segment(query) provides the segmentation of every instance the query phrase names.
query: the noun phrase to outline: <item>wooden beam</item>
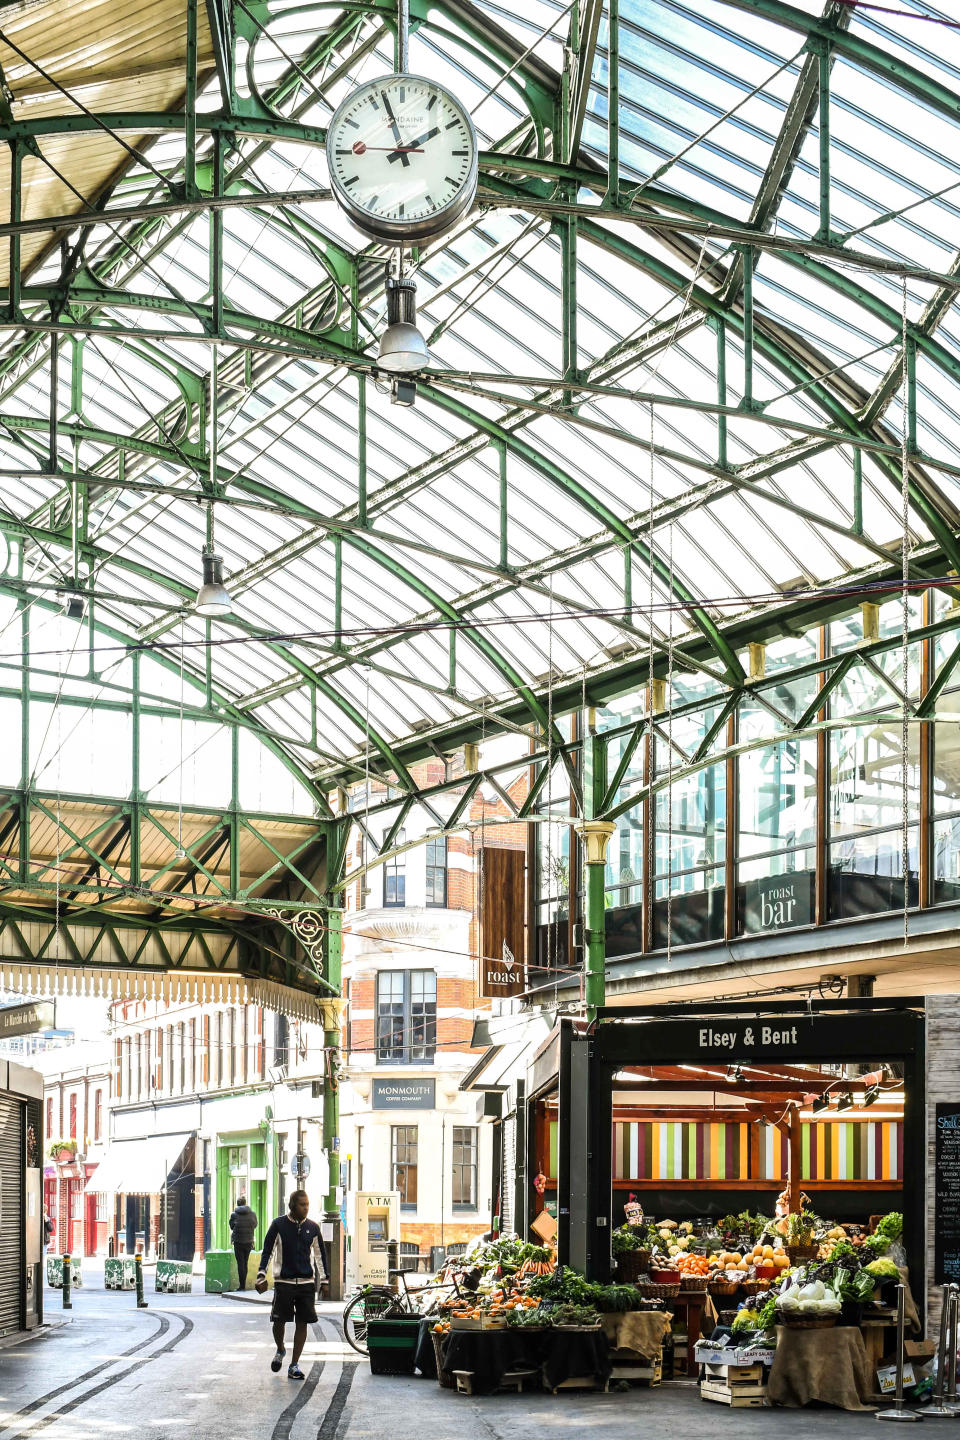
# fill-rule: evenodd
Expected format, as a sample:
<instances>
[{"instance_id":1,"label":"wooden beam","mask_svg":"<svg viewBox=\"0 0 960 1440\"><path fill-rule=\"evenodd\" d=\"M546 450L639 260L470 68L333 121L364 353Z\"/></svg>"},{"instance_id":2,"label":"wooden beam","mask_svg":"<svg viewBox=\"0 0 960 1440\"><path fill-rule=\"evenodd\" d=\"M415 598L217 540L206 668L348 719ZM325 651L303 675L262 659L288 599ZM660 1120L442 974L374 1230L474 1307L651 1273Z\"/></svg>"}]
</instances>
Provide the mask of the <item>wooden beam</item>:
<instances>
[{"instance_id":1,"label":"wooden beam","mask_svg":"<svg viewBox=\"0 0 960 1440\"><path fill-rule=\"evenodd\" d=\"M613 1185L614 1190L659 1191L770 1191L773 1196L782 1189L782 1179L684 1179L614 1178ZM902 1182L886 1181L825 1179L827 1180L803 1180L803 1189L809 1192L820 1191L881 1192L885 1195L896 1195L902 1193Z\"/></svg>"}]
</instances>

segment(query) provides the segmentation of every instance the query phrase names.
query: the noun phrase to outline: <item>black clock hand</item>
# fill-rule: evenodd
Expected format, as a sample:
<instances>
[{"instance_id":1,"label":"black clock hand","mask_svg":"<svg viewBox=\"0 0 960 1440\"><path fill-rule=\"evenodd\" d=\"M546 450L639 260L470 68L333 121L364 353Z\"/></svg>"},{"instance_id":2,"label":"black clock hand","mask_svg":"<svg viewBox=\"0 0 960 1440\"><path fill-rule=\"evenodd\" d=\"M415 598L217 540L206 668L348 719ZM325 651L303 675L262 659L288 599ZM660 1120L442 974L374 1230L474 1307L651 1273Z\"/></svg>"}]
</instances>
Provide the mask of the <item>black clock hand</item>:
<instances>
[{"instance_id":1,"label":"black clock hand","mask_svg":"<svg viewBox=\"0 0 960 1440\"><path fill-rule=\"evenodd\" d=\"M397 146L402 146L403 142L399 128L386 91L382 90L381 95L391 126ZM404 167L409 166L409 158L405 152L397 150L388 158L392 160L396 154L401 158Z\"/></svg>"},{"instance_id":2,"label":"black clock hand","mask_svg":"<svg viewBox=\"0 0 960 1440\"><path fill-rule=\"evenodd\" d=\"M415 150L421 148L425 143L441 133L439 126L430 130L409 143L406 150ZM398 148L388 155L388 162L392 162L398 158L402 159L407 164L405 149ZM398 147L401 142L398 137Z\"/></svg>"}]
</instances>

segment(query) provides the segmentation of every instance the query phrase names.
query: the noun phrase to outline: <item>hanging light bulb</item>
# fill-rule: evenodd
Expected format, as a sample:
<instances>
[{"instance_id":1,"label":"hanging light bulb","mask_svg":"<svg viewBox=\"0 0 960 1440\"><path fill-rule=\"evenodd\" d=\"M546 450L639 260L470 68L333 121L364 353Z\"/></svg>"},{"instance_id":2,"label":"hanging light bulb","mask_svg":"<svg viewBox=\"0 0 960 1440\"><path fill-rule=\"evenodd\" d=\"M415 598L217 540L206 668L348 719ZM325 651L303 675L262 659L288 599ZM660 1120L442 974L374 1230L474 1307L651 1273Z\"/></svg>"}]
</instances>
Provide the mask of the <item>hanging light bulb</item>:
<instances>
[{"instance_id":1,"label":"hanging light bulb","mask_svg":"<svg viewBox=\"0 0 960 1440\"><path fill-rule=\"evenodd\" d=\"M430 362L430 354L425 341L416 326L416 286L412 279L395 277L388 274L386 278L387 326L381 338L377 363L379 368L393 375L408 374L420 370Z\"/></svg>"},{"instance_id":2,"label":"hanging light bulb","mask_svg":"<svg viewBox=\"0 0 960 1440\"><path fill-rule=\"evenodd\" d=\"M223 582L223 561L221 556L206 547L202 554L203 582L198 592L195 609L199 614L208 617L217 617L229 614L232 610L232 600Z\"/></svg>"}]
</instances>

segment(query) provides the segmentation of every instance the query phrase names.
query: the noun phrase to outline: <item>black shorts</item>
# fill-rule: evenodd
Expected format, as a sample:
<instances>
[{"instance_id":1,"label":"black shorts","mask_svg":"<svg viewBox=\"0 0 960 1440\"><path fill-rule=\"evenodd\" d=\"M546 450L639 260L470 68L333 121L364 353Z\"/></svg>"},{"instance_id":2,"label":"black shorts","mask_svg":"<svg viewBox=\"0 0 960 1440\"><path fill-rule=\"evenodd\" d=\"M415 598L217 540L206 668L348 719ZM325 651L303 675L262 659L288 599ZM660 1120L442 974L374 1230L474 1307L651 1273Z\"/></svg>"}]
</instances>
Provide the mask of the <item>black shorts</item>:
<instances>
[{"instance_id":1,"label":"black shorts","mask_svg":"<svg viewBox=\"0 0 960 1440\"><path fill-rule=\"evenodd\" d=\"M274 1284L274 1295L270 1315L271 1321L286 1323L294 1319L299 1323L317 1323L317 1316L315 1306L315 1286L313 1282L300 1284L276 1280Z\"/></svg>"}]
</instances>

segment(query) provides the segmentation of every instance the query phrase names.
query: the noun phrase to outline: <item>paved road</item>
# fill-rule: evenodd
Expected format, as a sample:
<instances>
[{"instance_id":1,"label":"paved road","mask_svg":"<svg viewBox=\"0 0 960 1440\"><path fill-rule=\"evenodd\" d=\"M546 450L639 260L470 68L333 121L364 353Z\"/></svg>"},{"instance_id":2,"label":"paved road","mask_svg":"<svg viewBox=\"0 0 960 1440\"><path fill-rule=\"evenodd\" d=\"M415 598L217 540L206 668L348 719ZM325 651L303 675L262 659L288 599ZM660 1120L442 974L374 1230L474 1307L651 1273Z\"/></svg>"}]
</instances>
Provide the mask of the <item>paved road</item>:
<instances>
[{"instance_id":1,"label":"paved road","mask_svg":"<svg viewBox=\"0 0 960 1440\"><path fill-rule=\"evenodd\" d=\"M699 1401L695 1386L685 1383L608 1395L579 1393L472 1398L455 1395L424 1379L371 1377L367 1366L341 1339L337 1305L322 1306L303 1358L307 1381L298 1384L268 1370L273 1351L265 1302L201 1294L168 1297L148 1291L149 1309L137 1312L133 1295L90 1287L77 1292L71 1318L36 1337L0 1350L0 1440L42 1435L45 1440L99 1440L104 1437L168 1440L184 1432L200 1440L454 1440L496 1440L541 1430L608 1440L668 1434L671 1440L703 1440L704 1434L738 1440L753 1430L759 1440L781 1435L797 1440L857 1440L877 1434L873 1417L830 1412L734 1411ZM58 1292L46 1293L48 1319L62 1320Z\"/></svg>"}]
</instances>

